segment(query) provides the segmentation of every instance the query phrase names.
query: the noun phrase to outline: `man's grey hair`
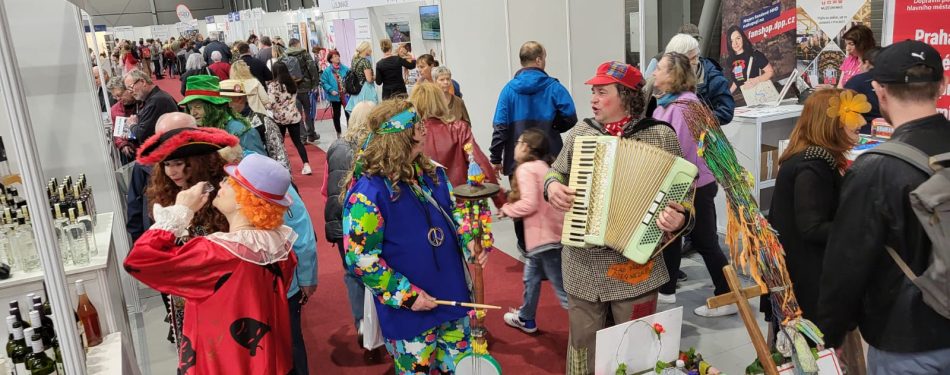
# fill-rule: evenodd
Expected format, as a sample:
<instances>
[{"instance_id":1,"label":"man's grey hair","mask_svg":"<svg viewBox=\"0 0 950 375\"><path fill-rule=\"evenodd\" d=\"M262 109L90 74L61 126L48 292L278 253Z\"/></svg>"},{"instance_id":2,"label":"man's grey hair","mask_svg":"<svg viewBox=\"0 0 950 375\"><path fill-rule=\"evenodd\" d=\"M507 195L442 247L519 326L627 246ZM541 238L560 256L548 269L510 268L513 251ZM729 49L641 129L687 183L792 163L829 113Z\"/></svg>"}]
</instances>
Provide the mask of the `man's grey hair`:
<instances>
[{"instance_id":1,"label":"man's grey hair","mask_svg":"<svg viewBox=\"0 0 950 375\"><path fill-rule=\"evenodd\" d=\"M439 66L434 68L433 67L431 74L432 78L437 79L441 76L443 75L447 75L451 78L452 75L451 70L444 66Z\"/></svg>"},{"instance_id":2,"label":"man's grey hair","mask_svg":"<svg viewBox=\"0 0 950 375\"><path fill-rule=\"evenodd\" d=\"M204 60L200 54L195 53L188 56L186 63L186 70L198 70L204 67Z\"/></svg>"},{"instance_id":3,"label":"man's grey hair","mask_svg":"<svg viewBox=\"0 0 950 375\"><path fill-rule=\"evenodd\" d=\"M218 36L217 37L216 33L210 33L207 38L208 39L214 41L216 41Z\"/></svg>"},{"instance_id":4,"label":"man's grey hair","mask_svg":"<svg viewBox=\"0 0 950 375\"><path fill-rule=\"evenodd\" d=\"M134 69L129 72L123 77L123 81L126 77L131 77L137 80L141 80L145 81L145 82L150 85L154 82L150 79L149 75L140 70L136 69Z\"/></svg>"},{"instance_id":5,"label":"man's grey hair","mask_svg":"<svg viewBox=\"0 0 950 375\"><path fill-rule=\"evenodd\" d=\"M689 56L688 55L693 51L700 52L700 46L698 41L690 35L686 34L678 34L673 37L667 45L665 51L667 53L673 52Z\"/></svg>"},{"instance_id":6,"label":"man's grey hair","mask_svg":"<svg viewBox=\"0 0 950 375\"><path fill-rule=\"evenodd\" d=\"M211 57L212 61L219 62L221 62L222 58L220 51L213 51L211 55Z\"/></svg>"},{"instance_id":7,"label":"man's grey hair","mask_svg":"<svg viewBox=\"0 0 950 375\"><path fill-rule=\"evenodd\" d=\"M107 85L107 89L111 91L111 90L119 88L125 90L126 88L122 78L118 77L113 77L108 81Z\"/></svg>"}]
</instances>

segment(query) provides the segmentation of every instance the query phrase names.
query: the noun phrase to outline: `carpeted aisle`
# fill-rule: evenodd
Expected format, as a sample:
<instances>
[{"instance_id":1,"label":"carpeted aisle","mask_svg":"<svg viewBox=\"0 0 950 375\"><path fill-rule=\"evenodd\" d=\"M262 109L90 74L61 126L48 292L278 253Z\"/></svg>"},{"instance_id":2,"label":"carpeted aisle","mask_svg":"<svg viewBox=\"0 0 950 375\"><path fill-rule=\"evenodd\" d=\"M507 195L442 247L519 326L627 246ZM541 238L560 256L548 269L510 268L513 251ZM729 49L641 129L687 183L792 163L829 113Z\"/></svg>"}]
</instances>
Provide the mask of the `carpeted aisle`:
<instances>
[{"instance_id":1,"label":"carpeted aisle","mask_svg":"<svg viewBox=\"0 0 950 375\"><path fill-rule=\"evenodd\" d=\"M301 175L302 164L293 143L287 138L286 148L290 156L295 182L309 212L319 240L318 247L319 284L316 294L304 308L302 322L307 349L311 374L381 375L394 373L392 359L383 348L369 354L358 346L342 277L343 268L338 249L324 240L324 202L321 193L326 153L316 146L306 145L313 174L308 176ZM505 374L564 374L568 335L567 313L558 303L548 282L544 282L538 314L538 333L528 334L507 326L501 316L508 310L490 311L485 321L491 334L489 351L500 364ZM522 263L500 251L491 256L485 272L486 303L497 305L507 308L520 306L523 292ZM155 80L161 88L180 101L179 79ZM318 129L327 130L333 126L327 122L318 122ZM324 134L323 145L333 141Z\"/></svg>"}]
</instances>

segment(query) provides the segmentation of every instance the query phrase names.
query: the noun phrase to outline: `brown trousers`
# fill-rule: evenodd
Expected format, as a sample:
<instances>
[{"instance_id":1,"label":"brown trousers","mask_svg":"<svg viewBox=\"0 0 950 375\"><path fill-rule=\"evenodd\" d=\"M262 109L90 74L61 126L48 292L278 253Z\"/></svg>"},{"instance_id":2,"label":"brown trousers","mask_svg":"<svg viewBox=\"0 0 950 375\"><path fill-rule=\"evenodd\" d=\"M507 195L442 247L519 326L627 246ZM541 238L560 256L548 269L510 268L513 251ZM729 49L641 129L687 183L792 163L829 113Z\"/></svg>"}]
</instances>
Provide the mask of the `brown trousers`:
<instances>
[{"instance_id":1,"label":"brown trousers","mask_svg":"<svg viewBox=\"0 0 950 375\"><path fill-rule=\"evenodd\" d=\"M615 323L622 323L654 314L656 310L657 291L655 290L639 297L628 299L603 302L590 302L568 294L569 330L569 343L566 375L585 375L594 374L594 368L596 337L596 331L605 328L608 310L609 308Z\"/></svg>"}]
</instances>

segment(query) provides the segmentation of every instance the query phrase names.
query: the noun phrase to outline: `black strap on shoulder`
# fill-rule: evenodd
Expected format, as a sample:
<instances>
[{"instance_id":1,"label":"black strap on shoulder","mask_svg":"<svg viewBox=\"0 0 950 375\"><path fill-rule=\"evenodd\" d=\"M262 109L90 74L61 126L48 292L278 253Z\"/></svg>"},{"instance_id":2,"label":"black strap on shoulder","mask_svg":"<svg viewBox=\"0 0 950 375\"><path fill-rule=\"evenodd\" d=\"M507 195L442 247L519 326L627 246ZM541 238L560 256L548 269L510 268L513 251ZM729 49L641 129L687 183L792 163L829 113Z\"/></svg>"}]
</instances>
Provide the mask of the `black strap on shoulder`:
<instances>
[{"instance_id":1,"label":"black strap on shoulder","mask_svg":"<svg viewBox=\"0 0 950 375\"><path fill-rule=\"evenodd\" d=\"M924 172L929 176L933 175L934 171L930 166L930 157L922 151L915 147L903 142L891 140L865 151L868 153L892 156L901 160L911 165Z\"/></svg>"},{"instance_id":2,"label":"black strap on shoulder","mask_svg":"<svg viewBox=\"0 0 950 375\"><path fill-rule=\"evenodd\" d=\"M665 126L670 128L675 133L675 128L670 124L664 121L658 120L650 117L646 117L637 122L634 126L624 129L624 136L627 137L634 135L639 132L647 129L654 126Z\"/></svg>"}]
</instances>

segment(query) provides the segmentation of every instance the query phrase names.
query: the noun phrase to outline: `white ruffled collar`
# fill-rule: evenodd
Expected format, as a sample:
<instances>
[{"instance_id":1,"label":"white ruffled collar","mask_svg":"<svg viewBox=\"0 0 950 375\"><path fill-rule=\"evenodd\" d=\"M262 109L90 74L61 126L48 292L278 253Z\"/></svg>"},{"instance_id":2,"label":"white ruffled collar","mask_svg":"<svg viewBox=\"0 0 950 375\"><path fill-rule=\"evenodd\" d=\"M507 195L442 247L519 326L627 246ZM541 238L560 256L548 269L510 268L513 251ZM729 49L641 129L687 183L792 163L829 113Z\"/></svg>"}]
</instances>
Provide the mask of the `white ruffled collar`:
<instances>
[{"instance_id":1,"label":"white ruffled collar","mask_svg":"<svg viewBox=\"0 0 950 375\"><path fill-rule=\"evenodd\" d=\"M273 230L244 230L233 232L219 232L208 235L206 239L223 247L242 260L259 265L266 265L286 260L298 235L289 227L284 225Z\"/></svg>"}]
</instances>

